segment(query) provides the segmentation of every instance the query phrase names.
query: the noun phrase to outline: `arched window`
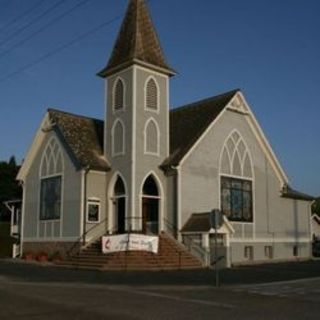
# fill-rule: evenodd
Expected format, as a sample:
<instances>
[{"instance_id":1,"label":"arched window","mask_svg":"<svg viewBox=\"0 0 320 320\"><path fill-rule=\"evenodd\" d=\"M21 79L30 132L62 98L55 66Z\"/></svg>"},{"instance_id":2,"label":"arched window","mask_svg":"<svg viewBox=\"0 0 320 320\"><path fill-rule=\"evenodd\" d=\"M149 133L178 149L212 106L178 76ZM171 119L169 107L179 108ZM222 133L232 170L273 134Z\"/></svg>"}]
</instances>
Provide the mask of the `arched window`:
<instances>
[{"instance_id":1,"label":"arched window","mask_svg":"<svg viewBox=\"0 0 320 320\"><path fill-rule=\"evenodd\" d=\"M114 156L123 155L125 152L125 130L123 122L119 119L117 119L114 124L112 130L112 155Z\"/></svg>"},{"instance_id":2,"label":"arched window","mask_svg":"<svg viewBox=\"0 0 320 320\"><path fill-rule=\"evenodd\" d=\"M145 101L146 109L151 109L149 110L157 111L159 106L158 105L158 100L159 98L158 93L158 89L156 81L152 78L150 78L147 83L146 85L145 94Z\"/></svg>"},{"instance_id":3,"label":"arched window","mask_svg":"<svg viewBox=\"0 0 320 320\"><path fill-rule=\"evenodd\" d=\"M158 234L159 230L159 211L160 199L158 187L154 177L150 174L145 181L142 188L142 232L148 234Z\"/></svg>"},{"instance_id":4,"label":"arched window","mask_svg":"<svg viewBox=\"0 0 320 320\"><path fill-rule=\"evenodd\" d=\"M40 195L40 220L49 220L60 219L61 213L62 182L63 166L63 159L61 149L59 144L55 138L53 138L48 142L44 151L41 163L40 170L40 186L41 190Z\"/></svg>"},{"instance_id":5,"label":"arched window","mask_svg":"<svg viewBox=\"0 0 320 320\"><path fill-rule=\"evenodd\" d=\"M145 140L144 138L144 150L146 154L157 155L159 155L160 141L159 142L160 135L158 127L156 122L152 119L151 119L146 123L144 131Z\"/></svg>"},{"instance_id":6,"label":"arched window","mask_svg":"<svg viewBox=\"0 0 320 320\"><path fill-rule=\"evenodd\" d=\"M118 80L117 78L114 88L114 93L113 91L114 99L114 109L115 111L120 110L124 108L125 100L125 91L124 84L123 80L119 78Z\"/></svg>"},{"instance_id":7,"label":"arched window","mask_svg":"<svg viewBox=\"0 0 320 320\"><path fill-rule=\"evenodd\" d=\"M253 171L250 153L247 146L239 133L235 129L226 140L223 147L220 159L221 209L230 221L248 222L253 222Z\"/></svg>"},{"instance_id":8,"label":"arched window","mask_svg":"<svg viewBox=\"0 0 320 320\"><path fill-rule=\"evenodd\" d=\"M115 230L114 231L120 234L124 233L125 232L126 208L126 192L125 185L121 177L119 175L114 186L114 215L115 227L114 225Z\"/></svg>"}]
</instances>

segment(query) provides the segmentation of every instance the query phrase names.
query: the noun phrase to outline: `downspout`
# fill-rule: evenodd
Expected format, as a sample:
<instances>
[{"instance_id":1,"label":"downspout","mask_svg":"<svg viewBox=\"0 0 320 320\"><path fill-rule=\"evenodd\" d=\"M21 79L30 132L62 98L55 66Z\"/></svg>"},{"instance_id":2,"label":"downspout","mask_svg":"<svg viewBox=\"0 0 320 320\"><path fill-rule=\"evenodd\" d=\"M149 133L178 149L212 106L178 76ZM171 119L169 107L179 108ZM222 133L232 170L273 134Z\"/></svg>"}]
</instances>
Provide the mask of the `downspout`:
<instances>
[{"instance_id":1,"label":"downspout","mask_svg":"<svg viewBox=\"0 0 320 320\"><path fill-rule=\"evenodd\" d=\"M83 190L82 199L82 211L83 209L82 216L82 245L84 246L86 243L86 221L87 203L87 175L90 170L90 166L86 166L83 172L83 187L82 192Z\"/></svg>"},{"instance_id":2,"label":"downspout","mask_svg":"<svg viewBox=\"0 0 320 320\"><path fill-rule=\"evenodd\" d=\"M180 232L181 228L181 170L180 166L171 166L171 167L175 172L175 194L176 214L176 226L177 232L176 237L180 242L181 240L181 236Z\"/></svg>"}]
</instances>

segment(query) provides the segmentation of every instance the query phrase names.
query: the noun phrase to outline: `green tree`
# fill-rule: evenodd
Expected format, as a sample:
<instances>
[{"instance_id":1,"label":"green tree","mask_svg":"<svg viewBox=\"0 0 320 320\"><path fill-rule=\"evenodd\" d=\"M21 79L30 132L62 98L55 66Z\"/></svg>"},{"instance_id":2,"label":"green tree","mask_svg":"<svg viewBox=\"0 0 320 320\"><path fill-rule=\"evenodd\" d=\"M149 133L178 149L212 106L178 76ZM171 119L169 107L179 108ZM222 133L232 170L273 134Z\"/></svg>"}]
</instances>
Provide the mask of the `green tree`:
<instances>
[{"instance_id":1,"label":"green tree","mask_svg":"<svg viewBox=\"0 0 320 320\"><path fill-rule=\"evenodd\" d=\"M15 157L13 155L8 162L4 161L0 161L0 220L4 220L8 218L8 213L6 208L3 203L4 201L11 200L21 199L22 193L22 189L18 182L16 181L16 177L20 167L16 163Z\"/></svg>"}]
</instances>

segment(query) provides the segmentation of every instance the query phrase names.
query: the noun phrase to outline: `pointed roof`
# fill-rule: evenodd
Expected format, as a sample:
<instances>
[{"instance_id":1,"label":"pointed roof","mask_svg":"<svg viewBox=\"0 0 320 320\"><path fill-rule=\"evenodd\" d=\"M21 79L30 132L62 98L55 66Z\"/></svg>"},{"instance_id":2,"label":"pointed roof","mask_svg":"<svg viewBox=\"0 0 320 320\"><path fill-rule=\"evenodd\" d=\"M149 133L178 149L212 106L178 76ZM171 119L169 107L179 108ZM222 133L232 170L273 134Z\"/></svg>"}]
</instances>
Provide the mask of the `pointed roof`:
<instances>
[{"instance_id":1,"label":"pointed roof","mask_svg":"<svg viewBox=\"0 0 320 320\"><path fill-rule=\"evenodd\" d=\"M97 74L100 76L105 77L117 71L135 63L145 66L170 75L174 75L175 73L173 69L169 67L164 56L156 31L153 24L146 4L144 0L130 0L130 2L112 53L107 66Z\"/></svg>"}]
</instances>

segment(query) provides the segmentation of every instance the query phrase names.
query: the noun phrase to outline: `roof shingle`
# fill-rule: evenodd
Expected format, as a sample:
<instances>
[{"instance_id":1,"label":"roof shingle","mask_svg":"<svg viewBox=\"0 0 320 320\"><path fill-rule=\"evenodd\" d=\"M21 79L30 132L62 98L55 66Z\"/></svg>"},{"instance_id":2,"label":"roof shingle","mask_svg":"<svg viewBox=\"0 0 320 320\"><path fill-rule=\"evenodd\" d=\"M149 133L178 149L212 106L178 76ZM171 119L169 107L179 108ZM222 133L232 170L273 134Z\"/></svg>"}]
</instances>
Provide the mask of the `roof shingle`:
<instances>
[{"instance_id":1,"label":"roof shingle","mask_svg":"<svg viewBox=\"0 0 320 320\"><path fill-rule=\"evenodd\" d=\"M103 155L103 140L104 122L100 120L90 118L72 114L53 109L49 109L48 111L50 119L54 124L54 128L62 141L66 144L67 149L71 154L72 159L76 161L77 165L83 168L89 167L90 169L106 171L110 169L110 167L107 161Z\"/></svg>"},{"instance_id":2,"label":"roof shingle","mask_svg":"<svg viewBox=\"0 0 320 320\"><path fill-rule=\"evenodd\" d=\"M239 90L237 89L232 91L187 105L171 110L170 115L170 156L166 159L162 165L162 167L177 166L183 157L200 137L209 125L213 122Z\"/></svg>"},{"instance_id":3,"label":"roof shingle","mask_svg":"<svg viewBox=\"0 0 320 320\"><path fill-rule=\"evenodd\" d=\"M146 4L144 0L131 0L129 5L109 61L106 67L97 74L100 76L105 77L118 70L134 63L147 64L161 69L167 74L172 75L176 73L168 65L165 58L155 29L153 24Z\"/></svg>"}]
</instances>

